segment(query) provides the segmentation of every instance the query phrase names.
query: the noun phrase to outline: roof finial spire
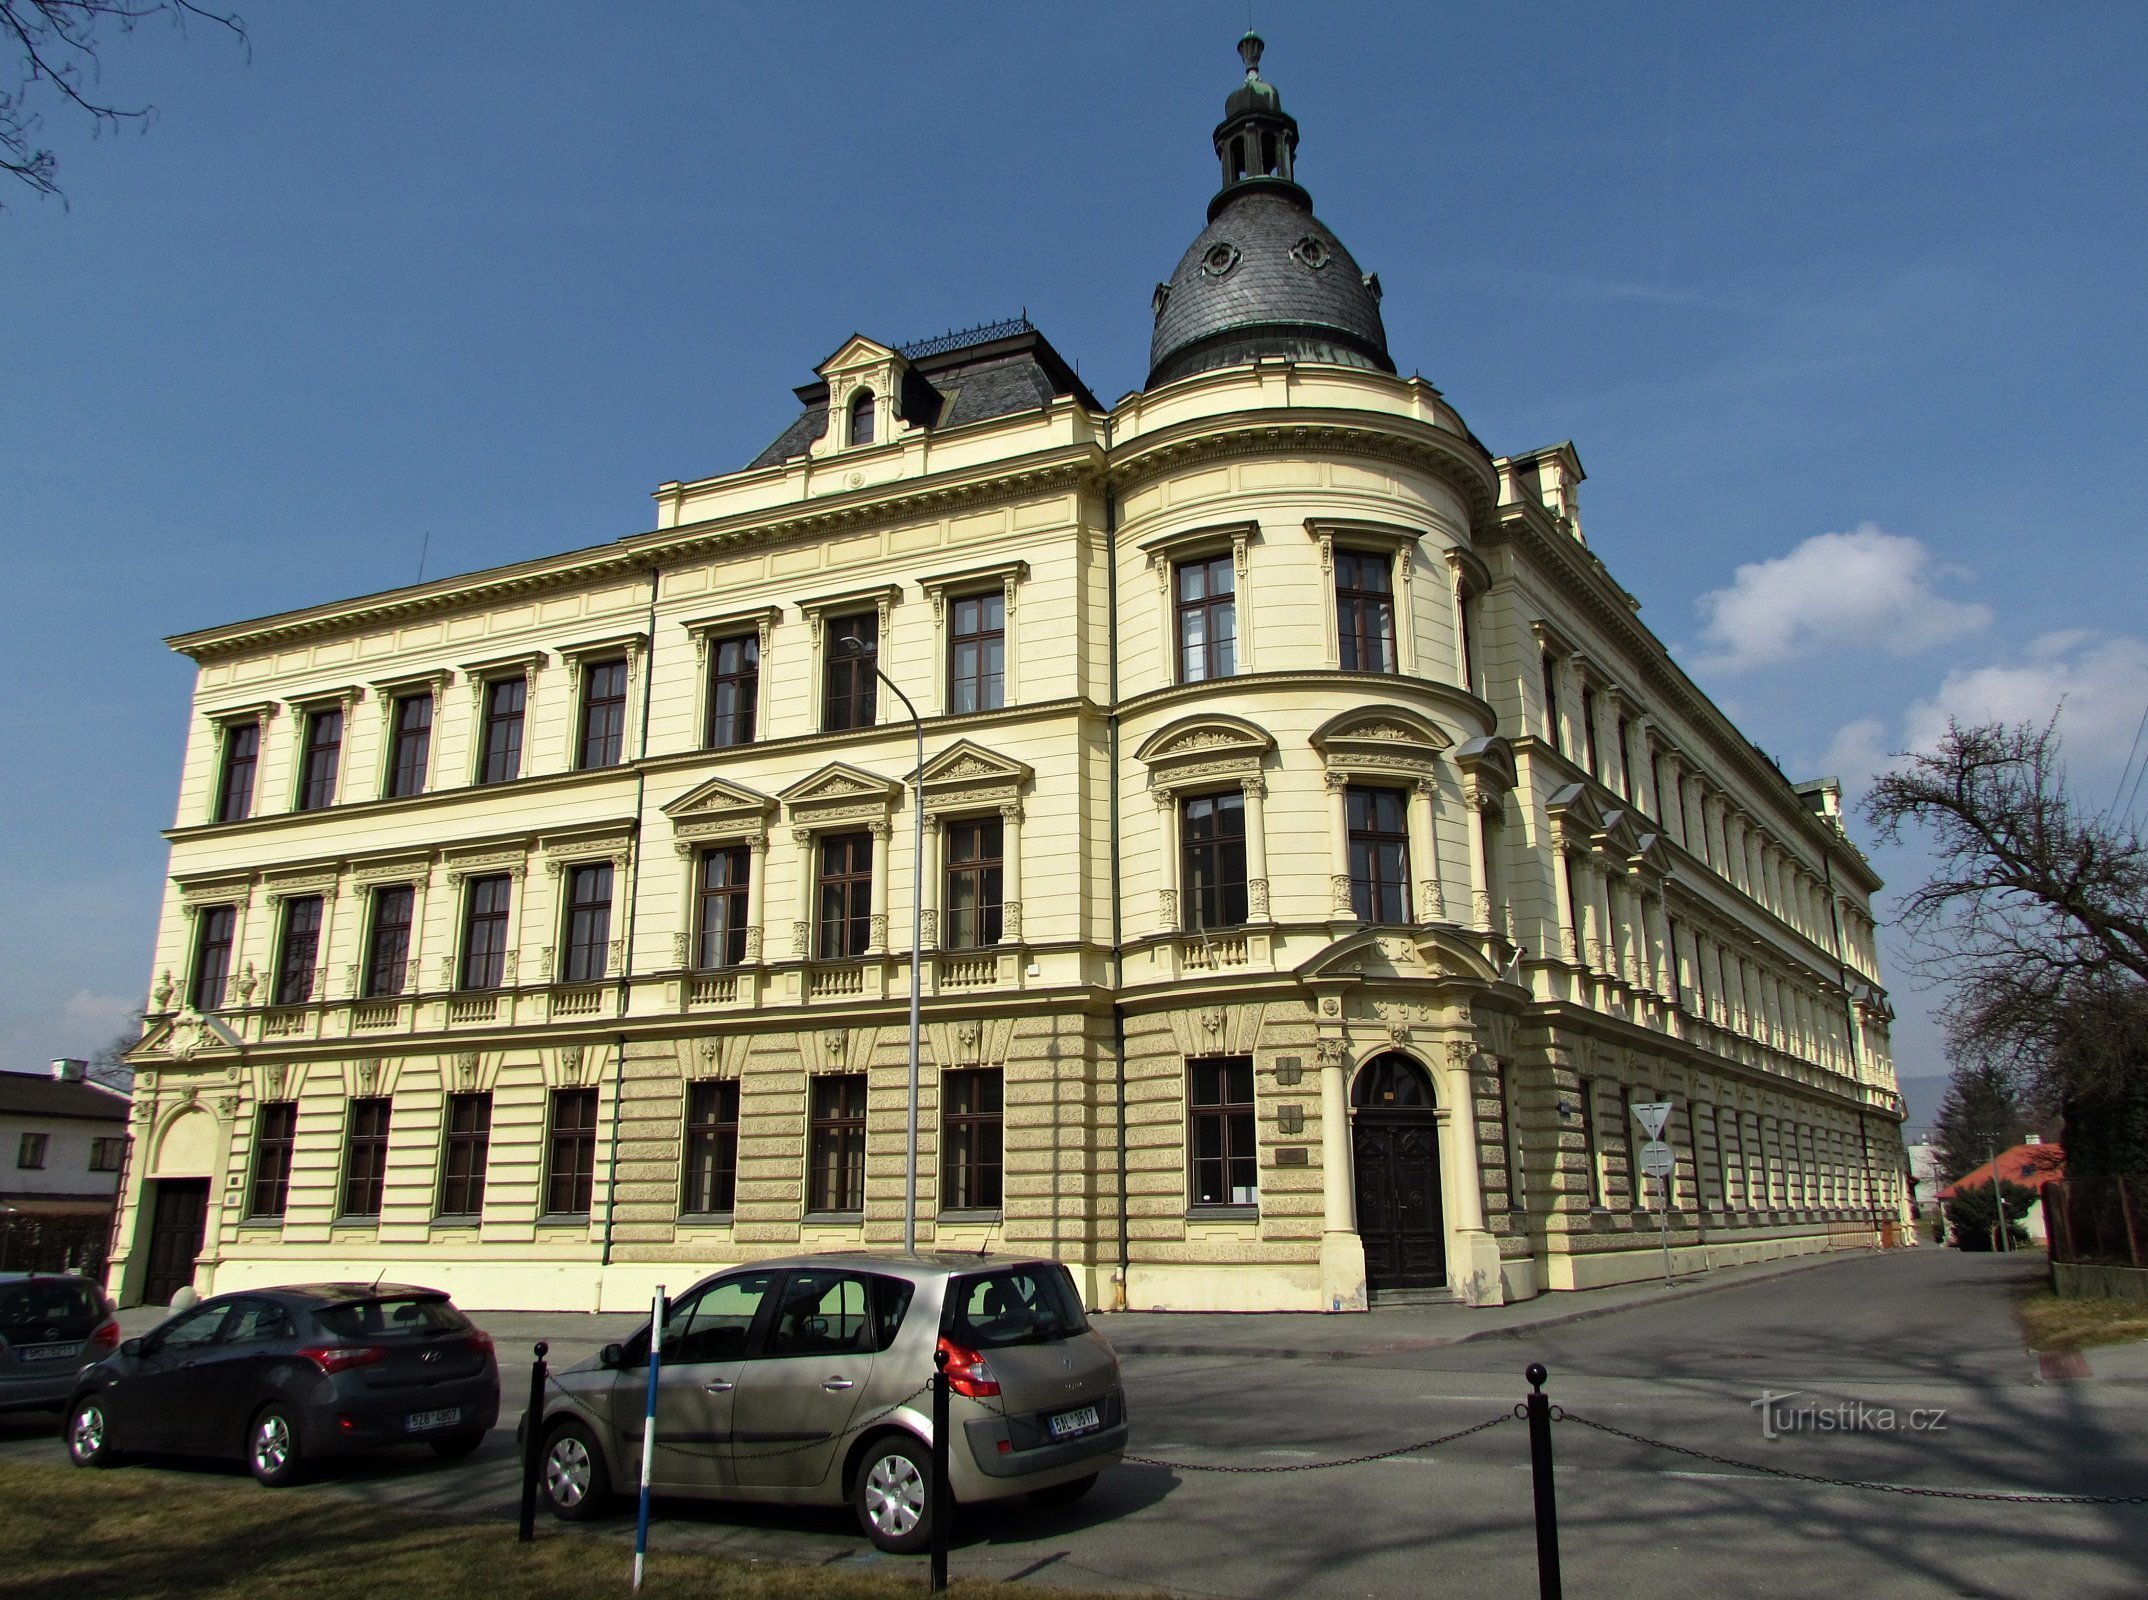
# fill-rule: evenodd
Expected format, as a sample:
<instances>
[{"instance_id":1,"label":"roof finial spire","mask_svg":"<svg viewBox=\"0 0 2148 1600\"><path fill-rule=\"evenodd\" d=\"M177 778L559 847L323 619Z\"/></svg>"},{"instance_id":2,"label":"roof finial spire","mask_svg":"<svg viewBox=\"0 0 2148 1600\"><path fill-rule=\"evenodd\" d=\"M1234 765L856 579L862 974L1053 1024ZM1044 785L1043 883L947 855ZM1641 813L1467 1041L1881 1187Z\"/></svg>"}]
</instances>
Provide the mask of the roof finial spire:
<instances>
[{"instance_id":1,"label":"roof finial spire","mask_svg":"<svg viewBox=\"0 0 2148 1600\"><path fill-rule=\"evenodd\" d=\"M1237 50L1246 67L1247 79L1251 81L1259 79L1259 65L1264 49L1264 40L1250 28L1238 43Z\"/></svg>"}]
</instances>

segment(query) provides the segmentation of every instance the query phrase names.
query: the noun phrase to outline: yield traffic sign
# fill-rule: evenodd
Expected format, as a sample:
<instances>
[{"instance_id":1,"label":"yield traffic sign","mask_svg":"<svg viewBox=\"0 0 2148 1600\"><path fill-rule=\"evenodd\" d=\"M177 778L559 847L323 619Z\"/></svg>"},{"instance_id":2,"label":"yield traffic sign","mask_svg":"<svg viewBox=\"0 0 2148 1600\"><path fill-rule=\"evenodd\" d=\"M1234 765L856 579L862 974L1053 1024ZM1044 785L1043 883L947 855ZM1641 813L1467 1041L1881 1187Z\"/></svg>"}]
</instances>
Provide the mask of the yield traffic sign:
<instances>
[{"instance_id":1,"label":"yield traffic sign","mask_svg":"<svg viewBox=\"0 0 2148 1600\"><path fill-rule=\"evenodd\" d=\"M1670 1102L1638 1102L1631 1106L1631 1113L1651 1141L1659 1139L1673 1109Z\"/></svg>"}]
</instances>

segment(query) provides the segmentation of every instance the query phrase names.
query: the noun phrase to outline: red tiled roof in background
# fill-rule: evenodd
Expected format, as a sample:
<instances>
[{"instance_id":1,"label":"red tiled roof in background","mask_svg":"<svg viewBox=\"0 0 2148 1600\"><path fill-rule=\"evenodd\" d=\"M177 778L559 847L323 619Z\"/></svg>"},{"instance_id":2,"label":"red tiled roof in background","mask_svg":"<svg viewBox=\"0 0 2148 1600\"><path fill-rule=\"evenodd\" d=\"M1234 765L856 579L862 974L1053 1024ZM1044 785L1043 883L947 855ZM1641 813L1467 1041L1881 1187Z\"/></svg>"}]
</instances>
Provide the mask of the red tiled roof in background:
<instances>
[{"instance_id":1,"label":"red tiled roof in background","mask_svg":"<svg viewBox=\"0 0 2148 1600\"><path fill-rule=\"evenodd\" d=\"M2065 1178L2063 1148L2055 1143L2046 1142L2038 1144L2019 1144L2001 1153L1997 1159L2001 1181L2038 1191L2047 1184ZM1938 1198L1942 1201L1953 1198L1959 1190L1988 1187L1991 1183L1993 1163L1986 1162L1941 1190Z\"/></svg>"}]
</instances>

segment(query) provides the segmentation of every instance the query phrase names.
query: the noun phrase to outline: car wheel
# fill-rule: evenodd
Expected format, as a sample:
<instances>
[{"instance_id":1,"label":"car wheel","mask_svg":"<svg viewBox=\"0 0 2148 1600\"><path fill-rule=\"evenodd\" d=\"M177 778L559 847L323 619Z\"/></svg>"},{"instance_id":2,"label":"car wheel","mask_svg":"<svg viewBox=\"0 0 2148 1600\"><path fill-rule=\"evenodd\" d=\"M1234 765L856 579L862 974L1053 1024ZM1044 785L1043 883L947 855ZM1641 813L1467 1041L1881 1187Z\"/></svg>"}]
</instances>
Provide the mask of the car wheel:
<instances>
[{"instance_id":1,"label":"car wheel","mask_svg":"<svg viewBox=\"0 0 2148 1600\"><path fill-rule=\"evenodd\" d=\"M542 1466L542 1483L546 1500L555 1515L566 1520L587 1520L597 1517L607 1508L611 1498L605 1466L596 1442L585 1424L571 1419L552 1431L545 1449Z\"/></svg>"},{"instance_id":2,"label":"car wheel","mask_svg":"<svg viewBox=\"0 0 2148 1600\"><path fill-rule=\"evenodd\" d=\"M914 1553L926 1549L931 1539L931 1481L927 1446L908 1437L890 1436L871 1445L859 1469L853 1497L860 1526L879 1549L893 1553Z\"/></svg>"},{"instance_id":3,"label":"car wheel","mask_svg":"<svg viewBox=\"0 0 2148 1600\"><path fill-rule=\"evenodd\" d=\"M438 1457L448 1460L460 1460L474 1453L484 1441L486 1435L477 1431L436 1438L430 1441L431 1448Z\"/></svg>"},{"instance_id":4,"label":"car wheel","mask_svg":"<svg viewBox=\"0 0 2148 1600\"><path fill-rule=\"evenodd\" d=\"M65 1440L70 1460L78 1467L110 1467L119 1463L119 1454L112 1444L109 1417L100 1397L93 1395L80 1398L70 1409L65 1432Z\"/></svg>"},{"instance_id":5,"label":"car wheel","mask_svg":"<svg viewBox=\"0 0 2148 1600\"><path fill-rule=\"evenodd\" d=\"M300 1481L304 1474L305 1464L295 1417L281 1404L272 1404L263 1408L254 1418L247 1432L246 1460L252 1476L268 1487L284 1487Z\"/></svg>"},{"instance_id":6,"label":"car wheel","mask_svg":"<svg viewBox=\"0 0 2148 1600\"><path fill-rule=\"evenodd\" d=\"M1099 1473L1092 1473L1085 1476L1066 1482L1030 1492L1029 1498L1036 1504L1044 1506L1061 1506L1073 1504L1086 1496L1099 1480Z\"/></svg>"}]
</instances>

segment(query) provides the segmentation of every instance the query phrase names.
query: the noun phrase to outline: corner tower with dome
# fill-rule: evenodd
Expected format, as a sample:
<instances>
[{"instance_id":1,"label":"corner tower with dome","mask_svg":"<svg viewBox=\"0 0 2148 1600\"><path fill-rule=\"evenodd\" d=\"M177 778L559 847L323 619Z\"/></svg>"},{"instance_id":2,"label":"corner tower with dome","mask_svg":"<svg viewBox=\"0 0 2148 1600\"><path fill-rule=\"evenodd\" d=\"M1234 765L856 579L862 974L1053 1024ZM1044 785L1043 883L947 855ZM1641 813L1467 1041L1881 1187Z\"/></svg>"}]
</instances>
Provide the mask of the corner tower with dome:
<instances>
[{"instance_id":1,"label":"corner tower with dome","mask_svg":"<svg viewBox=\"0 0 2148 1600\"><path fill-rule=\"evenodd\" d=\"M127 1302L304 1278L415 1274L473 1307L634 1308L658 1281L794 1250L898 1246L912 1184L921 1245L1050 1253L1071 1263L1092 1307L1345 1310L1418 1297L1484 1305L1655 1274L1662 1200L1677 1262L1691 1269L1891 1238L1901 1216L1899 1117L1869 905L1879 882L1845 832L1832 783L1791 784L1680 671L1583 537L1572 445L1491 456L1431 384L1395 375L1373 279L1317 216L1297 173L1298 134L1249 34L1214 142L1222 180L1199 235L1155 293L1148 381L1107 407L1025 318L900 345L853 333L817 368L769 446L745 467L658 486L648 531L555 556L174 637L200 669L143 1040L115 1287ZM911 928L922 943L917 1166L908 1162ZM1640 1177L1641 1102L1668 1102L1669 1189Z\"/></svg>"}]
</instances>

